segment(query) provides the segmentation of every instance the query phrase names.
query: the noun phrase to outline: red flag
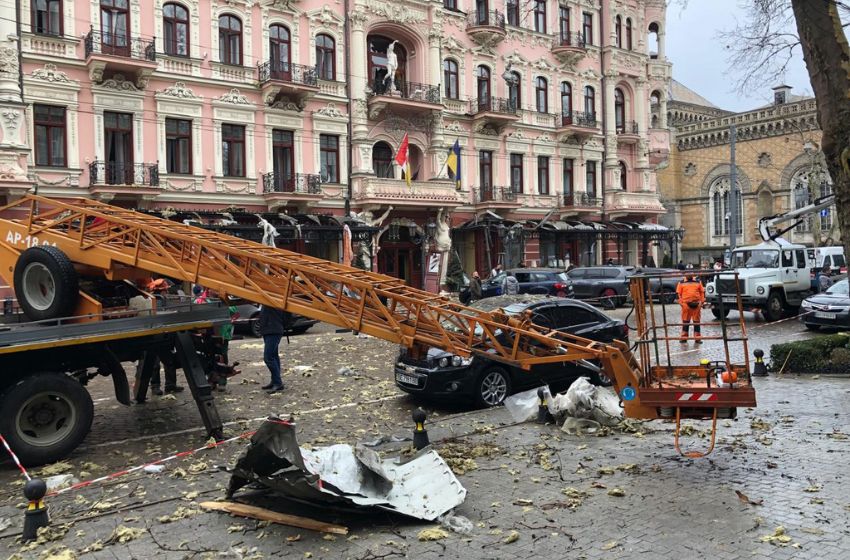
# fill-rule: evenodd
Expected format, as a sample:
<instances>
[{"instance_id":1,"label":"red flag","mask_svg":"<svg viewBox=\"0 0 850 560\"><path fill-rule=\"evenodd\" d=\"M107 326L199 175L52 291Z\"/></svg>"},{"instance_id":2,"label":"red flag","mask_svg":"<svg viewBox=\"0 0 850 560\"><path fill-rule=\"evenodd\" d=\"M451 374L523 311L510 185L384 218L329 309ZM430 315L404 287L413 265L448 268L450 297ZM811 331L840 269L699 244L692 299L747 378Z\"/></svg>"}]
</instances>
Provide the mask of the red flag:
<instances>
[{"instance_id":1,"label":"red flag","mask_svg":"<svg viewBox=\"0 0 850 560\"><path fill-rule=\"evenodd\" d=\"M406 183L409 187L411 184L411 175L409 153L409 140L408 135L406 132L395 158L395 162L404 169Z\"/></svg>"}]
</instances>

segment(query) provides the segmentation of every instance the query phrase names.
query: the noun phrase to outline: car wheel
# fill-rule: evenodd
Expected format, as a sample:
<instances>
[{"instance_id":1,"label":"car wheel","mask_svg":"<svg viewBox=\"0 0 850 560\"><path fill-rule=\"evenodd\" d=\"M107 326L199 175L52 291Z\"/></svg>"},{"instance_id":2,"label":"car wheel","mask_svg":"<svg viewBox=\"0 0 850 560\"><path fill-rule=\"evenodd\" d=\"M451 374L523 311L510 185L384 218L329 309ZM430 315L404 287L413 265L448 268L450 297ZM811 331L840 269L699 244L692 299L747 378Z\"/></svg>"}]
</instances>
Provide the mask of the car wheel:
<instances>
[{"instance_id":1,"label":"car wheel","mask_svg":"<svg viewBox=\"0 0 850 560\"><path fill-rule=\"evenodd\" d=\"M298 335L306 333L312 326L313 325L307 325L309 326L305 326L295 327L290 330L290 334L293 335Z\"/></svg>"},{"instance_id":2,"label":"car wheel","mask_svg":"<svg viewBox=\"0 0 850 560\"><path fill-rule=\"evenodd\" d=\"M764 311L765 319L770 322L774 322L779 320L782 318L784 310L784 306L782 297L779 292L774 291L769 296Z\"/></svg>"},{"instance_id":3,"label":"car wheel","mask_svg":"<svg viewBox=\"0 0 850 560\"><path fill-rule=\"evenodd\" d=\"M0 431L25 466L36 466L60 460L76 448L84 439L90 430L94 415L93 402L89 393L76 379L61 373L50 372L28 375L7 389L0 397L0 408L4 413L0 418Z\"/></svg>"},{"instance_id":4,"label":"car wheel","mask_svg":"<svg viewBox=\"0 0 850 560\"><path fill-rule=\"evenodd\" d=\"M814 324L810 323L804 323L805 328L808 330L812 331L816 331L820 330L821 326L821 325Z\"/></svg>"},{"instance_id":5,"label":"car wheel","mask_svg":"<svg viewBox=\"0 0 850 560\"><path fill-rule=\"evenodd\" d=\"M601 302L603 307L607 309L616 309L619 304L619 298L615 290L611 288L609 288L602 291L601 296Z\"/></svg>"},{"instance_id":6,"label":"car wheel","mask_svg":"<svg viewBox=\"0 0 850 560\"><path fill-rule=\"evenodd\" d=\"M728 307L724 307L722 314L718 307L714 306L710 309L713 315L716 319L726 318L728 315L730 310Z\"/></svg>"},{"instance_id":7,"label":"car wheel","mask_svg":"<svg viewBox=\"0 0 850 560\"><path fill-rule=\"evenodd\" d=\"M666 305L675 303L676 299L676 294L674 291L667 289L662 289L661 294L661 302Z\"/></svg>"},{"instance_id":8,"label":"car wheel","mask_svg":"<svg viewBox=\"0 0 850 560\"><path fill-rule=\"evenodd\" d=\"M251 318L250 321L250 331L253 337L259 338L263 336L262 335L260 327L260 323L258 318Z\"/></svg>"},{"instance_id":9,"label":"car wheel","mask_svg":"<svg viewBox=\"0 0 850 560\"><path fill-rule=\"evenodd\" d=\"M475 392L474 397L477 405L481 407L491 407L500 405L511 393L511 382L509 376L506 371L500 368L491 368L484 371L479 377L475 385Z\"/></svg>"},{"instance_id":10,"label":"car wheel","mask_svg":"<svg viewBox=\"0 0 850 560\"><path fill-rule=\"evenodd\" d=\"M51 246L38 246L29 248L20 254L15 265L14 276L15 293L21 307L27 316L34 321L53 319L69 316L74 310L78 299L79 282L77 273L71 260L58 248Z\"/></svg>"},{"instance_id":11,"label":"car wheel","mask_svg":"<svg viewBox=\"0 0 850 560\"><path fill-rule=\"evenodd\" d=\"M593 374L590 379L591 383L594 385L602 387L609 387L613 386L613 380L607 375L603 372L599 372Z\"/></svg>"}]
</instances>

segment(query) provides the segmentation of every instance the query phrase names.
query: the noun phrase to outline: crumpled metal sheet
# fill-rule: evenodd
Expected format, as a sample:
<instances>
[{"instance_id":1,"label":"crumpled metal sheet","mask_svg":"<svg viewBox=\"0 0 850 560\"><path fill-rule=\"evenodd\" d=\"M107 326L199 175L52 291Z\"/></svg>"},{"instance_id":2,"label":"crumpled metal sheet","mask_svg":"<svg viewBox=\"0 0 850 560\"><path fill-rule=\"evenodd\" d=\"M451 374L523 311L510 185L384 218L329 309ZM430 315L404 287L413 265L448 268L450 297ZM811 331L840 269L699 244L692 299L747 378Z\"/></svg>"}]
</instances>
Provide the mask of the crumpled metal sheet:
<instances>
[{"instance_id":1,"label":"crumpled metal sheet","mask_svg":"<svg viewBox=\"0 0 850 560\"><path fill-rule=\"evenodd\" d=\"M251 440L251 444L238 460L228 487L228 497L250 482L257 482L281 494L297 499L315 503L342 506L375 507L431 522L462 503L467 493L449 467L436 451L430 449L422 450L409 460L382 459L378 453L362 445L354 447L342 444L309 450L301 448L297 443L294 423L269 418L257 431Z\"/></svg>"}]
</instances>

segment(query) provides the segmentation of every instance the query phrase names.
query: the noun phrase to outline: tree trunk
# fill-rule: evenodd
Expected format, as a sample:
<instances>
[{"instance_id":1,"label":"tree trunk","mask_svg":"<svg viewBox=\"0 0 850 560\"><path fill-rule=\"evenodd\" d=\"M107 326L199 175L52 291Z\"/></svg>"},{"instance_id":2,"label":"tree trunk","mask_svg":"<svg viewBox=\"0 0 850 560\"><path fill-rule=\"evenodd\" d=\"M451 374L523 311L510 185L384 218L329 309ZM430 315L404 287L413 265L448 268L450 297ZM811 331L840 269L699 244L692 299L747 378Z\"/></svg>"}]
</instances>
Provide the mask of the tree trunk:
<instances>
[{"instance_id":1,"label":"tree trunk","mask_svg":"<svg viewBox=\"0 0 850 560\"><path fill-rule=\"evenodd\" d=\"M803 53L818 107L818 121L822 131L822 149L833 184L836 200L836 214L845 255L850 258L850 50L837 9L837 3L829 1L791 0Z\"/></svg>"}]
</instances>

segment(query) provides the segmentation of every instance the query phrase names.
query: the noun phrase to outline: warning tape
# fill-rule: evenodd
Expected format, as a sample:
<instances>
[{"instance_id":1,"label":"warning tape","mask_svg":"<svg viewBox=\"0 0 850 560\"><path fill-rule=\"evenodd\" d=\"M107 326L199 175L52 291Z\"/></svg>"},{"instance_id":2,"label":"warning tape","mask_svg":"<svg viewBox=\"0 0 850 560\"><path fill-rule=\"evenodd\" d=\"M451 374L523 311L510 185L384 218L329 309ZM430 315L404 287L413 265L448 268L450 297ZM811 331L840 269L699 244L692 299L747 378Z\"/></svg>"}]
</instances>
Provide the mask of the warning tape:
<instances>
[{"instance_id":1,"label":"warning tape","mask_svg":"<svg viewBox=\"0 0 850 560\"><path fill-rule=\"evenodd\" d=\"M32 479L31 478L27 471L9 445L4 437L0 433L0 441L8 452L16 464L23 474L28 481Z\"/></svg>"}]
</instances>

